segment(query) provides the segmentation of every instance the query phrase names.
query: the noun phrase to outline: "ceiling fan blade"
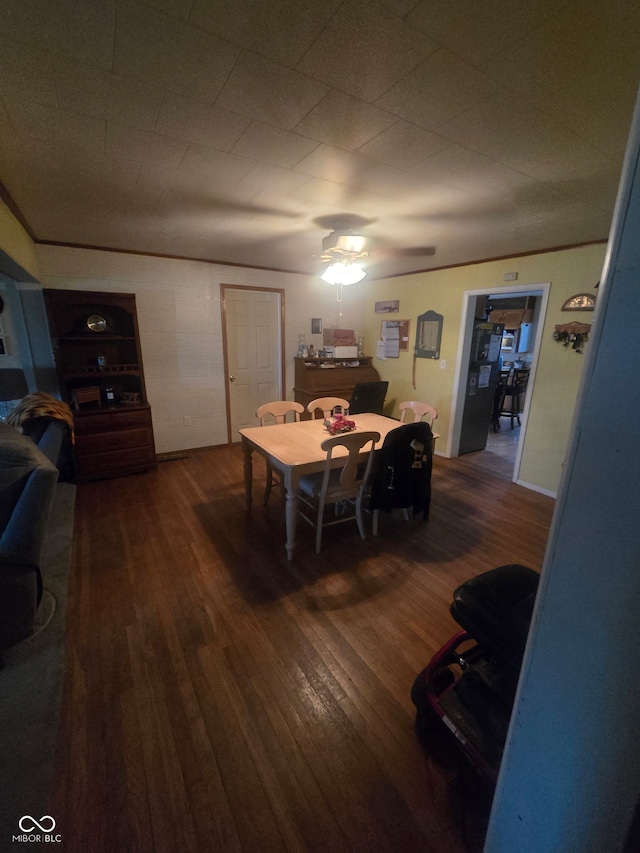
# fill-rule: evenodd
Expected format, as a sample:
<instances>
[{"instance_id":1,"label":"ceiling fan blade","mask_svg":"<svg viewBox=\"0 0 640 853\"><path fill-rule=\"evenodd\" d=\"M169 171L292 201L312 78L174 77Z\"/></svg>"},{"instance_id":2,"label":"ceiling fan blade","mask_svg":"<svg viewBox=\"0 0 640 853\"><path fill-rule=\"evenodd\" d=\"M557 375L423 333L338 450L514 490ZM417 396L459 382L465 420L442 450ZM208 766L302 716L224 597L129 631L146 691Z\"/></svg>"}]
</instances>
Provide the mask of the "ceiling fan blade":
<instances>
[{"instance_id":1,"label":"ceiling fan blade","mask_svg":"<svg viewBox=\"0 0 640 853\"><path fill-rule=\"evenodd\" d=\"M436 253L436 248L433 246L415 246L413 247L402 247L395 249L391 249L389 253L399 257L412 257L431 256Z\"/></svg>"}]
</instances>

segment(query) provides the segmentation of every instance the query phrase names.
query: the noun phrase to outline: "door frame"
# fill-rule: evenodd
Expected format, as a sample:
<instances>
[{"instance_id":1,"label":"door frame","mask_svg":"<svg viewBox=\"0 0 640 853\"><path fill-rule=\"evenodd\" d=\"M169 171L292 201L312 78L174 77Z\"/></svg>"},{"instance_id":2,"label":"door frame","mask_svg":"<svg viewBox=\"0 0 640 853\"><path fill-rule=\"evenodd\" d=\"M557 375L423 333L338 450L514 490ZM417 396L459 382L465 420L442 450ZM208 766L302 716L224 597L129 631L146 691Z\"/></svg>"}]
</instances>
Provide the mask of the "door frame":
<instances>
[{"instance_id":1,"label":"door frame","mask_svg":"<svg viewBox=\"0 0 640 853\"><path fill-rule=\"evenodd\" d=\"M279 365L279 372L280 396L282 396L285 385L285 358L284 335L285 311L285 291L281 288L263 287L246 285L226 284L220 283L220 297L222 324L223 364L225 383L225 403L227 427L227 442L229 446L233 444L231 428L231 420L229 366L227 328L226 295L228 291L263 292L269 292L277 294L279 298L279 320L278 341L276 346Z\"/></svg>"},{"instance_id":2,"label":"door frame","mask_svg":"<svg viewBox=\"0 0 640 853\"><path fill-rule=\"evenodd\" d=\"M446 456L453 457L459 456L459 451L467 373L475 311L476 298L480 296L501 295L533 295L540 296L540 307L535 316L536 330L530 370L528 388L533 390L538 362L551 286L551 282L541 282L476 289L463 292L463 296L457 357L454 384L452 392L452 411L450 436L446 452ZM512 480L518 482L523 447L525 441L530 403L533 395L529 392L525 397L525 405L521 416L522 426L519 438Z\"/></svg>"}]
</instances>

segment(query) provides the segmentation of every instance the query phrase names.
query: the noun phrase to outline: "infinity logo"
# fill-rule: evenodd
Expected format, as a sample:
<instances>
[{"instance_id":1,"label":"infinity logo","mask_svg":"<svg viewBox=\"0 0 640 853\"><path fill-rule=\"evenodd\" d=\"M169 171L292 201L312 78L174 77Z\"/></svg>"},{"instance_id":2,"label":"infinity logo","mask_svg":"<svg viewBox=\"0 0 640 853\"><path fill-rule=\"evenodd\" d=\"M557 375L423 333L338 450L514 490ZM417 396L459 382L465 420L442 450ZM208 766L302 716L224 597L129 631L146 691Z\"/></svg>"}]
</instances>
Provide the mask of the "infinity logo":
<instances>
[{"instance_id":1,"label":"infinity logo","mask_svg":"<svg viewBox=\"0 0 640 853\"><path fill-rule=\"evenodd\" d=\"M49 833L53 831L56 825L56 822L52 816L46 815L42 816L39 821L29 815L24 815L19 821L19 827L23 832L30 833L36 828L45 833ZM50 821L50 825L46 824Z\"/></svg>"}]
</instances>

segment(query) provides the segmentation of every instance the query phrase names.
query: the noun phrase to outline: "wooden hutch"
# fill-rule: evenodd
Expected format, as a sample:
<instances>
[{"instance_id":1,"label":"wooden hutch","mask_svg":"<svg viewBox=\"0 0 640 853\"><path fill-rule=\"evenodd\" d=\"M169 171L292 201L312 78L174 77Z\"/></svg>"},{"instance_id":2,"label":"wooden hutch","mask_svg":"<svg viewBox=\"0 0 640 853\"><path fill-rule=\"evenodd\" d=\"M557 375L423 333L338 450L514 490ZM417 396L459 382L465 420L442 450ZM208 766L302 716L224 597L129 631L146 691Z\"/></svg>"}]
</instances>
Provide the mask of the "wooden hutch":
<instances>
[{"instance_id":1,"label":"wooden hutch","mask_svg":"<svg viewBox=\"0 0 640 853\"><path fill-rule=\"evenodd\" d=\"M372 357L362 356L350 359L340 358L295 358L294 399L306 407L313 400L319 397L334 396L350 399L356 385L361 382L380 381L380 375L372 364Z\"/></svg>"},{"instance_id":2,"label":"wooden hutch","mask_svg":"<svg viewBox=\"0 0 640 853\"><path fill-rule=\"evenodd\" d=\"M134 294L65 290L43 289L61 395L74 412L76 480L81 481L120 476L156 468L156 458L150 408L146 395Z\"/></svg>"}]
</instances>

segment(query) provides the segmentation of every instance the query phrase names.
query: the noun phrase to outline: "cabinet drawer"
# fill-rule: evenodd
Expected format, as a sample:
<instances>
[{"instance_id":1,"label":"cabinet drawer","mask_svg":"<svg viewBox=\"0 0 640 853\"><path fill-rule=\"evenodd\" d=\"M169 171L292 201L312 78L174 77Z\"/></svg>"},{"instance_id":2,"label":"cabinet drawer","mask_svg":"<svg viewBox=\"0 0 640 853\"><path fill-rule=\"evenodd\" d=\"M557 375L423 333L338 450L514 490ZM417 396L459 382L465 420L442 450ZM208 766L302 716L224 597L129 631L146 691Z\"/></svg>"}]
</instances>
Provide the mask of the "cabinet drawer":
<instances>
[{"instance_id":1,"label":"cabinet drawer","mask_svg":"<svg viewBox=\"0 0 640 853\"><path fill-rule=\"evenodd\" d=\"M77 434L92 433L103 431L119 430L148 425L150 421L150 413L148 409L138 409L131 411L126 410L110 411L76 417L74 425Z\"/></svg>"},{"instance_id":2,"label":"cabinet drawer","mask_svg":"<svg viewBox=\"0 0 640 853\"><path fill-rule=\"evenodd\" d=\"M81 456L115 450L142 447L150 445L151 441L149 430L145 427L136 429L123 429L110 432L99 432L91 434L76 436L75 450L77 455Z\"/></svg>"},{"instance_id":3,"label":"cabinet drawer","mask_svg":"<svg viewBox=\"0 0 640 853\"><path fill-rule=\"evenodd\" d=\"M103 473L117 475L125 469L131 469L155 466L155 456L150 446L117 450L85 456L80 456L76 458L77 473L81 479L85 475L105 474Z\"/></svg>"}]
</instances>

